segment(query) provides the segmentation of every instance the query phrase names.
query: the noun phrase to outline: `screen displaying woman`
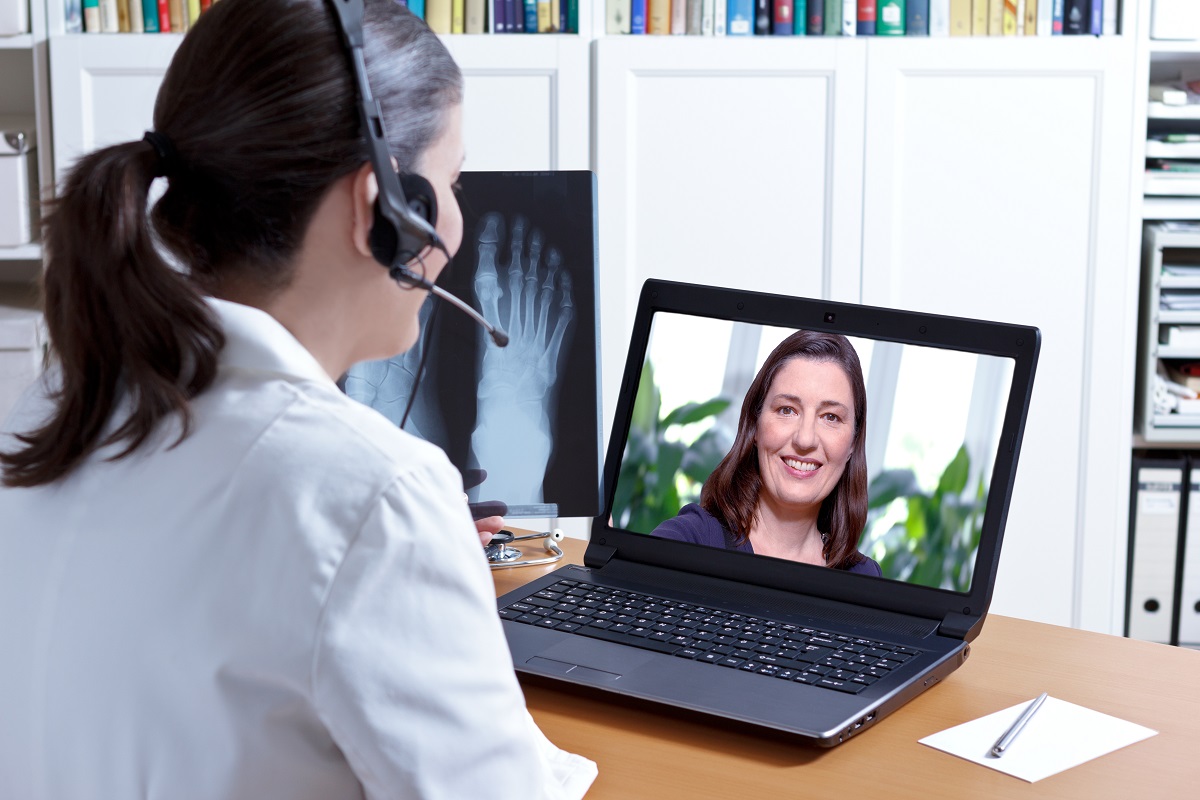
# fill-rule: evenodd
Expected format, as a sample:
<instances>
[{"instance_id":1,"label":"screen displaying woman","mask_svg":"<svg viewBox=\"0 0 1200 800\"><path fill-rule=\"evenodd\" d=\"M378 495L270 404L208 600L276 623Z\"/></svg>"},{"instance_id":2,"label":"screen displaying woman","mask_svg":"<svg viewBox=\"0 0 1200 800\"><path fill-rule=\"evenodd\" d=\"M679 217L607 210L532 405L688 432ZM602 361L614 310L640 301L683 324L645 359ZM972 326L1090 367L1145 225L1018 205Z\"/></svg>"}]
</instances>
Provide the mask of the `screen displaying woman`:
<instances>
[{"instance_id":1,"label":"screen displaying woman","mask_svg":"<svg viewBox=\"0 0 1200 800\"><path fill-rule=\"evenodd\" d=\"M1013 364L1005 358L902 342L668 312L655 312L615 481L610 517L613 526L637 533L964 592L971 584Z\"/></svg>"},{"instance_id":2,"label":"screen displaying woman","mask_svg":"<svg viewBox=\"0 0 1200 800\"><path fill-rule=\"evenodd\" d=\"M685 505L677 516L665 521L652 531L655 536L753 553L878 576L881 572L879 565L856 549L867 516L866 421L866 390L858 354L844 336L801 329L785 339L767 357L743 399L734 445L703 484L700 503Z\"/></svg>"}]
</instances>

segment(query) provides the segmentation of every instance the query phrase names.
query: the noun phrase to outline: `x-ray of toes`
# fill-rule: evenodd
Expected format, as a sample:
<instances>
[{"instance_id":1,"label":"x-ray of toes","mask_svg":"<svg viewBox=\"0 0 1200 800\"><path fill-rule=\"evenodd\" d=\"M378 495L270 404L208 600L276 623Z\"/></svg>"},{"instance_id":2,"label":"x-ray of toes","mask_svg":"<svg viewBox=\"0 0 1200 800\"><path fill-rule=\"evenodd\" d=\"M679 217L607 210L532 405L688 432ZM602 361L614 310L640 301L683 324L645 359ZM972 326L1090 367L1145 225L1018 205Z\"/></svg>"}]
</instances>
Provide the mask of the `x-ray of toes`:
<instances>
[{"instance_id":1,"label":"x-ray of toes","mask_svg":"<svg viewBox=\"0 0 1200 800\"><path fill-rule=\"evenodd\" d=\"M459 197L465 225L462 247L438 283L468 303L509 335L509 346L500 349L477 324L446 304L433 314L434 298L421 311L422 339L410 352L389 360L356 365L346 376L345 391L399 424L408 408L404 429L440 446L469 480L468 497L474 503L500 501L508 505L508 516L593 516L600 513L601 432L599 382L595 177L588 171L551 172L463 172ZM426 368L414 396L413 385L423 356Z\"/></svg>"}]
</instances>

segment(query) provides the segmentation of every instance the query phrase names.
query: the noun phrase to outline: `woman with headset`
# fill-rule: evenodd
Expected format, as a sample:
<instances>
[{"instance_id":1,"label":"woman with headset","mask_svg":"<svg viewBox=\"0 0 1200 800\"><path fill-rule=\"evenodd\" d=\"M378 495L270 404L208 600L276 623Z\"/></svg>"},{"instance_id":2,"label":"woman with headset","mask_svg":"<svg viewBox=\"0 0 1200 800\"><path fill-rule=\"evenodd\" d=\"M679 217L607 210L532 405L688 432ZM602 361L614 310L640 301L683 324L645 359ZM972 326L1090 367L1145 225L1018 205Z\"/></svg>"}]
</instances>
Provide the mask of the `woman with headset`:
<instances>
[{"instance_id":1,"label":"woman with headset","mask_svg":"<svg viewBox=\"0 0 1200 800\"><path fill-rule=\"evenodd\" d=\"M339 393L334 380L358 361L389 357L414 345L425 288L400 287L379 262L378 187L360 117L360 99L371 87L381 104L391 156L412 191L430 195L402 211L424 215L427 244L406 265L421 280L434 281L462 239L462 222L452 187L462 163L460 72L435 35L393 0L366 0L362 42L369 85L357 78L331 0L224 0L204 13L183 40L165 76L147 137L89 153L73 167L45 221L44 305L55 363L5 425L0 441L0 602L6 653L0 666L0 797L371 798L580 797L595 777L595 764L549 744L527 713L495 611L493 588L457 475L443 454ZM152 207L147 196L159 176L167 189Z\"/></svg>"}]
</instances>

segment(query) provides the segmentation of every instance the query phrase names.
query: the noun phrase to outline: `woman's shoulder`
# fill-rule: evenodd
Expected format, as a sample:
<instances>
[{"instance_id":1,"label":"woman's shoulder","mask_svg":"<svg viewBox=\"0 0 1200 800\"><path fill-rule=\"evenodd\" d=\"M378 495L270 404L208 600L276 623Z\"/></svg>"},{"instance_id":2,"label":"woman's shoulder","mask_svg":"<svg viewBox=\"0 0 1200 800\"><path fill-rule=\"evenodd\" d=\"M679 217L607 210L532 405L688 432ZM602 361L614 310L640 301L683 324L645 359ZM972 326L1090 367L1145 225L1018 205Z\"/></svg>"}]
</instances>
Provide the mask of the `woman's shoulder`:
<instances>
[{"instance_id":1,"label":"woman's shoulder","mask_svg":"<svg viewBox=\"0 0 1200 800\"><path fill-rule=\"evenodd\" d=\"M698 504L691 503L682 507L676 516L665 520L656 527L652 534L657 537L702 544L724 546L725 530L720 521Z\"/></svg>"},{"instance_id":2,"label":"woman's shoulder","mask_svg":"<svg viewBox=\"0 0 1200 800\"><path fill-rule=\"evenodd\" d=\"M204 452L219 447L229 473L239 475L238 487L266 493L281 502L304 502L314 506L313 511L340 515L375 504L389 490L415 495L432 488L461 498L462 480L442 450L400 429L376 411L344 395L334 385L232 374L224 376L194 402L194 427L182 446Z\"/></svg>"},{"instance_id":3,"label":"woman's shoulder","mask_svg":"<svg viewBox=\"0 0 1200 800\"><path fill-rule=\"evenodd\" d=\"M461 479L442 449L399 428L380 413L335 390L326 390L326 396L319 401L321 415L324 419L320 433L314 436L313 446L354 472L360 470L375 479L389 481L399 478L403 480L417 473L433 473L441 483L454 484L454 491L461 492Z\"/></svg>"},{"instance_id":4,"label":"woman's shoulder","mask_svg":"<svg viewBox=\"0 0 1200 800\"><path fill-rule=\"evenodd\" d=\"M874 560L860 552L857 554L861 557L859 561L846 570L852 573L869 575L877 577L882 577L882 571L880 565Z\"/></svg>"}]
</instances>

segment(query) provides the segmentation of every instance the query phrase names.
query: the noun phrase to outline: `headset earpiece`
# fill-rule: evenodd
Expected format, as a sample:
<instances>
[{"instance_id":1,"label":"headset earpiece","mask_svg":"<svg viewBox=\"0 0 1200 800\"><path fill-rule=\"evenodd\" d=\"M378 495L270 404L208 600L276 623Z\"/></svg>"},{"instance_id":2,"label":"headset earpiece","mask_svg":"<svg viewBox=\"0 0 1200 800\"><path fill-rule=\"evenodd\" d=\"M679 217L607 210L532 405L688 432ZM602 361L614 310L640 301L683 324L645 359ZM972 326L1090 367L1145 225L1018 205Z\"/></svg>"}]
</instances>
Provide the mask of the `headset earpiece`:
<instances>
[{"instance_id":1,"label":"headset earpiece","mask_svg":"<svg viewBox=\"0 0 1200 800\"><path fill-rule=\"evenodd\" d=\"M430 182L421 175L414 173L401 173L399 177L402 189L410 209L414 214L427 222L432 229L436 227L438 209L435 190Z\"/></svg>"},{"instance_id":2,"label":"headset earpiece","mask_svg":"<svg viewBox=\"0 0 1200 800\"><path fill-rule=\"evenodd\" d=\"M390 268L395 264L407 264L432 242L428 231L435 229L437 217L437 204L435 191L429 181L420 175L401 173L399 177L405 205L415 219L411 222L406 218L399 231L384 215L378 198L374 205L374 220L369 236L369 242L373 256L381 265ZM428 224L428 230L421 229L421 222Z\"/></svg>"}]
</instances>

